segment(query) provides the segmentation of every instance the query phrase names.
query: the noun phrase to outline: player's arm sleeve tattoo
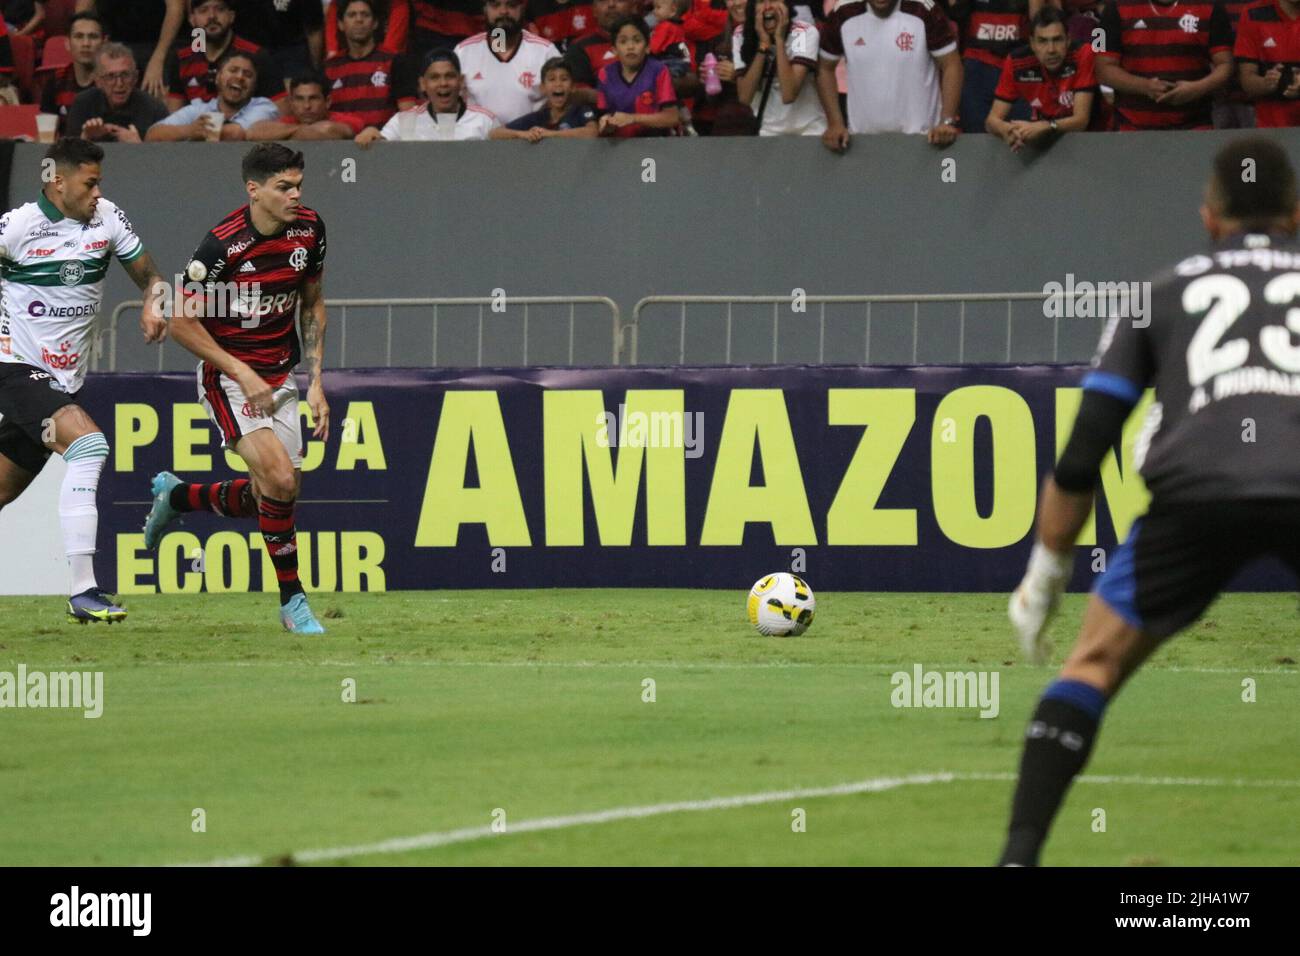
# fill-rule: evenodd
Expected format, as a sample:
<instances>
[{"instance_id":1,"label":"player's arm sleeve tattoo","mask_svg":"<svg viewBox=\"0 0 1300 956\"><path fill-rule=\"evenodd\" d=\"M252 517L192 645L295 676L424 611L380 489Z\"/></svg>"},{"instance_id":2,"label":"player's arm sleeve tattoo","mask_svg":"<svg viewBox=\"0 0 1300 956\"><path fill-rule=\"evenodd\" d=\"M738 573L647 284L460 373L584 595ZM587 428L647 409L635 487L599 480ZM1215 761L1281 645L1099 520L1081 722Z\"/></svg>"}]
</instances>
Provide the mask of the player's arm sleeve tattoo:
<instances>
[{"instance_id":1,"label":"player's arm sleeve tattoo","mask_svg":"<svg viewBox=\"0 0 1300 956\"><path fill-rule=\"evenodd\" d=\"M125 270L139 289L146 294L146 303L152 298L165 298L168 293L168 287L158 270L150 255L142 248L139 254L130 260L122 262Z\"/></svg>"},{"instance_id":2,"label":"player's arm sleeve tattoo","mask_svg":"<svg viewBox=\"0 0 1300 956\"><path fill-rule=\"evenodd\" d=\"M323 290L323 272L326 250L326 238L323 220L317 220L317 242L309 253L308 264L300 287L302 352L310 385L319 384L323 358L326 317Z\"/></svg>"}]
</instances>

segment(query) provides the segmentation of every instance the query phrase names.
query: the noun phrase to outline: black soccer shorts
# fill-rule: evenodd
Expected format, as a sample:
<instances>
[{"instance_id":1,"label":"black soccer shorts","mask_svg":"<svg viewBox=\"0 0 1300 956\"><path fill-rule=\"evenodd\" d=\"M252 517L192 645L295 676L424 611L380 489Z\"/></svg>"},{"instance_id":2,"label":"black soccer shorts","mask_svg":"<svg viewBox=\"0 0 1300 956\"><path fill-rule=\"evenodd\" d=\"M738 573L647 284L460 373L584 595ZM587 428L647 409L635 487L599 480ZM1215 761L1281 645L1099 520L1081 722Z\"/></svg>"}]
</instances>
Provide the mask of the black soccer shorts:
<instances>
[{"instance_id":1,"label":"black soccer shorts","mask_svg":"<svg viewBox=\"0 0 1300 956\"><path fill-rule=\"evenodd\" d=\"M1163 505L1153 500L1149 512L1134 523L1124 544L1116 550L1094 590L1122 619L1157 639L1173 635L1198 619L1240 569L1250 562L1270 555L1278 558L1300 577L1300 500L1237 499L1228 501Z\"/></svg>"},{"instance_id":2,"label":"black soccer shorts","mask_svg":"<svg viewBox=\"0 0 1300 956\"><path fill-rule=\"evenodd\" d=\"M0 453L31 474L40 473L52 452L41 442L45 424L60 408L76 403L77 394L69 394L52 387L54 380L48 372L28 365L16 363L0 363Z\"/></svg>"}]
</instances>

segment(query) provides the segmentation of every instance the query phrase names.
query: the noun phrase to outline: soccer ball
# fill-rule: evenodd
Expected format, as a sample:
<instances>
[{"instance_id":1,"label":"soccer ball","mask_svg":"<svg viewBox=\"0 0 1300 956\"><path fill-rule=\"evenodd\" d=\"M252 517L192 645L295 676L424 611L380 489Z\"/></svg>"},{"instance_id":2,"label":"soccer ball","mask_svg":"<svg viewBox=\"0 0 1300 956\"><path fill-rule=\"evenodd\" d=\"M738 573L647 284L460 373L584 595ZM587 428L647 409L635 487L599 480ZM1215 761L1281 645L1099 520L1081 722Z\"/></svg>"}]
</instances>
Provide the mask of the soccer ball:
<instances>
[{"instance_id":1,"label":"soccer ball","mask_svg":"<svg viewBox=\"0 0 1300 956\"><path fill-rule=\"evenodd\" d=\"M762 634L770 636L796 636L805 632L812 623L815 611L815 598L809 586L800 578L786 572L779 572L763 576L750 590L747 600L747 612L749 620Z\"/></svg>"}]
</instances>

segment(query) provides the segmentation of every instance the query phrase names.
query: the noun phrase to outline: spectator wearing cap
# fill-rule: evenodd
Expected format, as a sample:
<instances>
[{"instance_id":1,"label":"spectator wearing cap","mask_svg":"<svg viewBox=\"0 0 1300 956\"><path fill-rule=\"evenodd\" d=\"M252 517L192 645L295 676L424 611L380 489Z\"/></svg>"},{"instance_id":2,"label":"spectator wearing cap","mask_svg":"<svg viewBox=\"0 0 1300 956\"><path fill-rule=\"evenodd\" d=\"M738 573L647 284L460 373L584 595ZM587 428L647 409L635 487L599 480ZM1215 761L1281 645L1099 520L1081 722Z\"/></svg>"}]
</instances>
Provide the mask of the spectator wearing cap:
<instances>
[{"instance_id":1,"label":"spectator wearing cap","mask_svg":"<svg viewBox=\"0 0 1300 956\"><path fill-rule=\"evenodd\" d=\"M235 9L241 35L264 49L274 62L281 77L292 77L320 68L324 59L324 14L322 0L230 0Z\"/></svg>"},{"instance_id":2,"label":"spectator wearing cap","mask_svg":"<svg viewBox=\"0 0 1300 956\"><path fill-rule=\"evenodd\" d=\"M189 24L196 31L203 31L205 42L201 50L195 50L192 43L179 47L170 66L167 102L173 111L188 103L205 102L217 97L217 66L228 52L239 52L247 55L257 68L258 84L255 95L274 100L284 99L285 93L279 69L260 46L234 32L238 14L231 0L194 0L190 6Z\"/></svg>"},{"instance_id":3,"label":"spectator wearing cap","mask_svg":"<svg viewBox=\"0 0 1300 956\"><path fill-rule=\"evenodd\" d=\"M260 121L276 119L281 115L277 106L268 98L254 95L257 82L257 66L251 54L240 51L228 51L219 62L216 82L218 95L213 99L194 102L183 107L155 124L146 134L146 141L195 141L209 139L207 114L217 114L220 124L219 138L223 140L244 140L248 129Z\"/></svg>"},{"instance_id":4,"label":"spectator wearing cap","mask_svg":"<svg viewBox=\"0 0 1300 956\"><path fill-rule=\"evenodd\" d=\"M1120 130L1207 129L1212 127L1211 103L1215 94L1226 86L1232 74L1232 29L1222 2L1189 2L1150 0L1107 0L1101 20L1105 48L1098 51L1096 67L1098 82L1115 90L1115 112Z\"/></svg>"},{"instance_id":5,"label":"spectator wearing cap","mask_svg":"<svg viewBox=\"0 0 1300 956\"><path fill-rule=\"evenodd\" d=\"M1026 145L1044 144L1065 133L1084 131L1092 125L1095 103L1099 92L1094 69L1094 55L1090 45L1070 42L1065 15L1058 8L1043 6L1031 20L1029 47L1018 47L1005 60L992 107L986 119L986 131L1000 137L1016 153ZM1015 103L1024 104L1031 114L1029 120L1012 118L1012 108Z\"/></svg>"},{"instance_id":6,"label":"spectator wearing cap","mask_svg":"<svg viewBox=\"0 0 1300 956\"><path fill-rule=\"evenodd\" d=\"M467 103L461 94L462 84L461 64L454 51L447 49L435 49L426 55L419 81L420 90L428 101L419 106L398 112L380 130L370 126L358 134L355 141L365 148L378 141L448 141L485 140L500 122L490 111Z\"/></svg>"},{"instance_id":7,"label":"spectator wearing cap","mask_svg":"<svg viewBox=\"0 0 1300 956\"><path fill-rule=\"evenodd\" d=\"M351 114L333 112L327 81L319 74L307 73L290 80L290 114L275 119L258 122L248 129L247 136L248 140L320 140L353 139L365 126Z\"/></svg>"},{"instance_id":8,"label":"spectator wearing cap","mask_svg":"<svg viewBox=\"0 0 1300 956\"><path fill-rule=\"evenodd\" d=\"M370 126L380 129L399 108L408 108L417 104L415 84L408 58L384 49L378 43L379 13L375 0L346 0L340 7L339 27L343 38L343 48L326 62L325 71L332 110L355 118L360 130Z\"/></svg>"},{"instance_id":9,"label":"spectator wearing cap","mask_svg":"<svg viewBox=\"0 0 1300 956\"><path fill-rule=\"evenodd\" d=\"M69 24L67 39L71 62L59 68L43 87L41 99L41 112L59 115L58 135L65 135L67 113L77 95L95 87L96 54L105 41L105 33L102 21L96 13L76 13Z\"/></svg>"},{"instance_id":10,"label":"spectator wearing cap","mask_svg":"<svg viewBox=\"0 0 1300 956\"><path fill-rule=\"evenodd\" d=\"M921 0L854 0L833 10L822 29L817 89L829 124L822 141L835 152L848 148L850 134L883 132L924 133L931 144L944 147L954 141L961 129L959 109L963 75L956 27L938 4ZM839 103L835 72L841 58L846 62L848 121L846 125Z\"/></svg>"},{"instance_id":11,"label":"spectator wearing cap","mask_svg":"<svg viewBox=\"0 0 1300 956\"><path fill-rule=\"evenodd\" d=\"M535 143L549 137L592 138L597 137L597 114L594 107L576 102L573 97L573 83L567 62L556 56L542 66L542 88L545 99L541 109L512 121L504 127L491 130L490 139L522 139Z\"/></svg>"},{"instance_id":12,"label":"spectator wearing cap","mask_svg":"<svg viewBox=\"0 0 1300 956\"><path fill-rule=\"evenodd\" d=\"M77 0L76 12L94 11L102 18L107 37L130 47L137 63L145 65L140 87L147 94L161 99L167 96L165 66L185 20L186 0Z\"/></svg>"},{"instance_id":13,"label":"spectator wearing cap","mask_svg":"<svg viewBox=\"0 0 1300 956\"><path fill-rule=\"evenodd\" d=\"M678 100L667 66L648 56L650 29L642 18L630 15L614 24L611 33L617 60L603 68L599 76L597 109L601 114L597 131L603 136L624 137L670 135L679 125Z\"/></svg>"},{"instance_id":14,"label":"spectator wearing cap","mask_svg":"<svg viewBox=\"0 0 1300 956\"><path fill-rule=\"evenodd\" d=\"M543 100L540 83L542 65L560 54L554 44L523 28L525 0L484 0L482 7L487 27L486 31L467 38L455 48L462 68L467 102L491 111L503 124L539 109Z\"/></svg>"},{"instance_id":15,"label":"spectator wearing cap","mask_svg":"<svg viewBox=\"0 0 1300 956\"><path fill-rule=\"evenodd\" d=\"M741 101L749 103L756 117L762 111L759 135L822 135L828 126L814 86L821 35L813 23L795 18L794 4L788 0L748 0L742 32L733 35L733 59L736 70L738 95Z\"/></svg>"},{"instance_id":16,"label":"spectator wearing cap","mask_svg":"<svg viewBox=\"0 0 1300 956\"><path fill-rule=\"evenodd\" d=\"M131 49L123 44L106 42L97 52L93 87L77 96L68 112L67 121L67 135L95 141L140 143L153 125L169 115L163 102L138 90L139 73Z\"/></svg>"}]
</instances>

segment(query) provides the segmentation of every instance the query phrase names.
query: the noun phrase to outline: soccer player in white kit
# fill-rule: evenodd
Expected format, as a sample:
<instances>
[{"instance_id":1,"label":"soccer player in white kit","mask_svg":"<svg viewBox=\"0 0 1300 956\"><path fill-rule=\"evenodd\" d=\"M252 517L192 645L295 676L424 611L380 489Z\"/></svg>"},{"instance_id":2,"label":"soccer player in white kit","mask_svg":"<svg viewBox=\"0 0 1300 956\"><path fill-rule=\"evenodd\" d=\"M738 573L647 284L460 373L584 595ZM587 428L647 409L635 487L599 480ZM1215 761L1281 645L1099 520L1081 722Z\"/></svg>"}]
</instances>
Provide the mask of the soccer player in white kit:
<instances>
[{"instance_id":1,"label":"soccer player in white kit","mask_svg":"<svg viewBox=\"0 0 1300 956\"><path fill-rule=\"evenodd\" d=\"M126 216L101 194L103 149L84 139L62 138L47 150L42 167L46 182L37 198L0 218L0 508L15 500L31 483L53 452L62 455L68 466L59 495L59 519L72 577L67 609L70 619L83 623L122 621L127 613L97 584L93 564L98 526L97 487L110 448L102 431L76 400L83 386L110 257L115 256L146 297L141 322L146 342L160 342L166 335L165 303L168 289Z\"/></svg>"}]
</instances>

